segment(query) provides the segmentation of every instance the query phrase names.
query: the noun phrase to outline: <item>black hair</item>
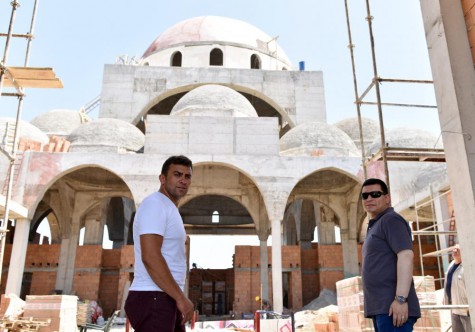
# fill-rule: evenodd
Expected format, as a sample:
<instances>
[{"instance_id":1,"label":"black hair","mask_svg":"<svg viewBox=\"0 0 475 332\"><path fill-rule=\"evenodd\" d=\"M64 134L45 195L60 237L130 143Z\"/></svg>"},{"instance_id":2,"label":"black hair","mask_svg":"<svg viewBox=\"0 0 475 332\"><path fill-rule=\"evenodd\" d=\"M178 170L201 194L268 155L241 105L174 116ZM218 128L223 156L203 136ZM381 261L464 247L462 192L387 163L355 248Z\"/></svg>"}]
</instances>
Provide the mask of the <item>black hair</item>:
<instances>
[{"instance_id":1,"label":"black hair","mask_svg":"<svg viewBox=\"0 0 475 332\"><path fill-rule=\"evenodd\" d=\"M379 184L384 195L389 193L388 188L386 184L383 180L375 178L370 178L366 180L365 180L362 185L362 188L366 186L372 185Z\"/></svg>"},{"instance_id":2,"label":"black hair","mask_svg":"<svg viewBox=\"0 0 475 332\"><path fill-rule=\"evenodd\" d=\"M167 159L164 163L162 167L161 174L165 175L166 176L170 167L170 165L174 164L177 165L182 165L188 167L192 169L193 168L191 160L185 156L181 155L177 156L172 156Z\"/></svg>"}]
</instances>

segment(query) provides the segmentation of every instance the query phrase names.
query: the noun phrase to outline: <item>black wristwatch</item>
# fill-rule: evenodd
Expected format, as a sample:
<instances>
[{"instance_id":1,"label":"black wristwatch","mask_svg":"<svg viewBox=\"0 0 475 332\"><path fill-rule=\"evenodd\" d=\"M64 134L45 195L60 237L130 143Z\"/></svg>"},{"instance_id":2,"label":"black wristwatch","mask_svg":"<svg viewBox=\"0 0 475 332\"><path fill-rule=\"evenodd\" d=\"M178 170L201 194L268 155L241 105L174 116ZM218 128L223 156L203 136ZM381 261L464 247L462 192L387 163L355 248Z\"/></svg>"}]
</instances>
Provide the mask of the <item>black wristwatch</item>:
<instances>
[{"instance_id":1,"label":"black wristwatch","mask_svg":"<svg viewBox=\"0 0 475 332\"><path fill-rule=\"evenodd\" d=\"M403 304L407 302L407 298L403 296L397 295L396 294L395 299L398 303L402 305Z\"/></svg>"}]
</instances>

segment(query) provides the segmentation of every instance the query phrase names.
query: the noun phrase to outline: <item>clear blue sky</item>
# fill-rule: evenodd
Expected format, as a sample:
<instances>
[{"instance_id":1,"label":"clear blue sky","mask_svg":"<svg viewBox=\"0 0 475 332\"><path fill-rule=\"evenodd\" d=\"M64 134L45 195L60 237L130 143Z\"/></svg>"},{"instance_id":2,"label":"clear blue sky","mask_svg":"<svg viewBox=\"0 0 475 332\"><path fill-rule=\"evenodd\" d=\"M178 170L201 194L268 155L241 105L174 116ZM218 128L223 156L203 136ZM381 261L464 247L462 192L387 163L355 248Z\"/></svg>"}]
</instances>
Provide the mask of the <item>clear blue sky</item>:
<instances>
[{"instance_id":1,"label":"clear blue sky","mask_svg":"<svg viewBox=\"0 0 475 332\"><path fill-rule=\"evenodd\" d=\"M345 13L343 0L299 0L295 1L273 0L241 0L236 2L221 0L130 1L92 0L74 1L44 0L39 2L37 19L29 66L53 67L65 85L64 89L58 90L28 89L24 105L23 119L30 120L39 113L58 108L78 109L99 94L101 89L103 66L114 62L118 55L140 56L160 33L172 25L182 20L201 15L219 15L247 21L272 36L279 36L278 42L297 69L299 61L305 61L306 70L322 70L324 74L328 122L332 123L346 117L356 116ZM431 79L431 75L418 0L372 0L372 11L379 76L392 78ZM369 84L372 75L365 0L349 0L360 92ZM438 121L435 110L407 109L396 108L385 110L385 125L389 128L404 126L422 126L438 135ZM383 101L434 104L433 89L429 86L423 89L416 86L385 83L382 90ZM29 29L33 0L20 0L21 5L17 12L14 32L25 34ZM23 65L26 42L17 39L12 45L8 65ZM0 32L7 32L11 6L8 0L0 4ZM11 98L1 98L0 103L1 116L14 116L17 103ZM376 106L363 107L363 116L377 118Z\"/></svg>"},{"instance_id":2,"label":"clear blue sky","mask_svg":"<svg viewBox=\"0 0 475 332\"><path fill-rule=\"evenodd\" d=\"M83 1L43 0L39 3L34 39L32 45L29 66L52 67L64 83L64 89L28 89L23 109L23 120L30 120L40 113L57 108L78 109L99 94L101 90L103 65L114 63L118 55L140 56L161 32L182 20L197 16L208 15L225 16L249 22L273 37L278 36L278 42L297 69L299 61L305 61L306 70L323 70L328 122L333 123L344 118L356 116L352 75L344 4L344 0L241 0L237 1L215 0L182 0L168 1L146 0L129 1L119 0ZM421 17L419 1L411 0L373 0L371 4L379 75L386 78L431 79L431 74ZM372 76L372 69L365 0L349 0L350 12L360 94L368 85ZM386 129L404 126L428 130L438 136L440 132L436 110L385 108L384 115ZM381 88L383 100L387 102L436 104L432 86L418 86L386 83ZM14 33L26 33L29 29L33 0L20 0L21 6L18 10L14 27ZM12 42L8 65L23 65L26 42L18 39ZM7 32L11 8L10 1L1 1L0 6L0 32ZM0 102L0 116L15 116L17 102L11 98L1 97ZM363 116L377 119L377 109L373 106L367 106L362 109ZM212 263L192 257L192 261L203 267L213 267ZM224 260L226 267L232 263L229 254L223 259L211 255L214 261ZM0 38L3 45L6 38Z\"/></svg>"}]
</instances>

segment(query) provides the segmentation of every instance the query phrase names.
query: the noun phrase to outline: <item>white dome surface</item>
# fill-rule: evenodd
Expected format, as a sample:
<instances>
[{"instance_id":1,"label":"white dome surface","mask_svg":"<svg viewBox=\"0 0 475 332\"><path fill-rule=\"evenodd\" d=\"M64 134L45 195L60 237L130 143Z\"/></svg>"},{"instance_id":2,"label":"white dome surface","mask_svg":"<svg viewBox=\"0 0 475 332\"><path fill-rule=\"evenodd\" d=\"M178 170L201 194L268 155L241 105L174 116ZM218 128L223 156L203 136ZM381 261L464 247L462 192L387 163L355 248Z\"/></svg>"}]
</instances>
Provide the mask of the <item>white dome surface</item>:
<instances>
[{"instance_id":1,"label":"white dome surface","mask_svg":"<svg viewBox=\"0 0 475 332\"><path fill-rule=\"evenodd\" d=\"M40 130L40 129L28 122L21 120L19 125L20 129L20 138L31 140L40 143L44 145L49 143L49 139L47 135ZM8 134L13 136L16 119L12 118L0 118L0 134L1 140L0 145L4 147L7 142L7 129L8 127L12 128Z\"/></svg>"},{"instance_id":2,"label":"white dome surface","mask_svg":"<svg viewBox=\"0 0 475 332\"><path fill-rule=\"evenodd\" d=\"M91 121L91 119L83 112L67 109L54 109L47 112L40 114L30 121L31 123L40 129L46 134L51 136L54 135L65 137L72 133L77 127L84 123Z\"/></svg>"},{"instance_id":3,"label":"white dome surface","mask_svg":"<svg viewBox=\"0 0 475 332\"><path fill-rule=\"evenodd\" d=\"M360 142L359 125L357 116L351 118L347 118L337 122L334 125L344 131L355 143ZM380 132L378 122L372 119L362 117L361 119L363 130L363 138L364 142L372 142L378 137Z\"/></svg>"},{"instance_id":4,"label":"white dome surface","mask_svg":"<svg viewBox=\"0 0 475 332\"><path fill-rule=\"evenodd\" d=\"M437 137L431 133L420 129L406 128L396 128L387 131L385 135L386 144L390 147L397 148L430 148L430 149L443 147L441 139L437 139ZM372 145L369 147L368 152L370 154L375 153L379 150L381 146L379 138L376 138Z\"/></svg>"},{"instance_id":5,"label":"white dome surface","mask_svg":"<svg viewBox=\"0 0 475 332\"><path fill-rule=\"evenodd\" d=\"M284 135L280 140L280 154L286 156L298 156L302 155L313 156L343 156L358 157L360 154L356 146L350 137L340 129L334 126L321 122L307 122L299 125L293 128Z\"/></svg>"},{"instance_id":6,"label":"white dome surface","mask_svg":"<svg viewBox=\"0 0 475 332\"><path fill-rule=\"evenodd\" d=\"M107 147L122 149L128 151L138 151L143 147L145 140L144 134L137 128L131 124L125 121L111 118L99 118L101 119L86 123L78 127L68 138L71 143L71 147L72 151L87 150L100 151L103 146L107 151Z\"/></svg>"},{"instance_id":7,"label":"white dome surface","mask_svg":"<svg viewBox=\"0 0 475 332\"><path fill-rule=\"evenodd\" d=\"M188 116L213 116L252 117L258 117L256 111L250 102L244 96L230 88L220 85L209 84L201 86L192 90L186 94L176 103L169 115Z\"/></svg>"},{"instance_id":8,"label":"white dome surface","mask_svg":"<svg viewBox=\"0 0 475 332\"><path fill-rule=\"evenodd\" d=\"M275 39L271 37L256 27L246 22L230 18L217 16L201 16L182 21L169 28L160 35L149 47L143 55L143 59L161 50L180 45L198 43L206 43L219 41L235 45L245 46L257 49L263 52L275 52L278 58L290 65L288 58L281 48L275 43Z\"/></svg>"}]
</instances>

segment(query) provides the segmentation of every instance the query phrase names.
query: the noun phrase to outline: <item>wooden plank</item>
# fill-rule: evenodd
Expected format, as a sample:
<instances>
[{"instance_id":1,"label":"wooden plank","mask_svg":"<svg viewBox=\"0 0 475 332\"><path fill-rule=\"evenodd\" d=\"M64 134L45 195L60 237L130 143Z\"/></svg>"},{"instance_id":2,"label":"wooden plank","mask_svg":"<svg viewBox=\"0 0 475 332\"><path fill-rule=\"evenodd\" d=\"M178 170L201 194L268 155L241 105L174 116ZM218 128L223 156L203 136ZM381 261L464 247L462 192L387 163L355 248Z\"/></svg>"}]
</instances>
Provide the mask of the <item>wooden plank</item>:
<instances>
[{"instance_id":1,"label":"wooden plank","mask_svg":"<svg viewBox=\"0 0 475 332\"><path fill-rule=\"evenodd\" d=\"M52 68L44 68L22 67L6 67L7 75L5 75L5 79L4 84L5 87L22 88L64 88L61 80L55 76L55 74Z\"/></svg>"},{"instance_id":2,"label":"wooden plank","mask_svg":"<svg viewBox=\"0 0 475 332\"><path fill-rule=\"evenodd\" d=\"M7 67L7 70L11 72L11 73L15 79L24 79L22 78L31 79L55 79L56 77L54 72L52 68L25 67Z\"/></svg>"}]
</instances>

